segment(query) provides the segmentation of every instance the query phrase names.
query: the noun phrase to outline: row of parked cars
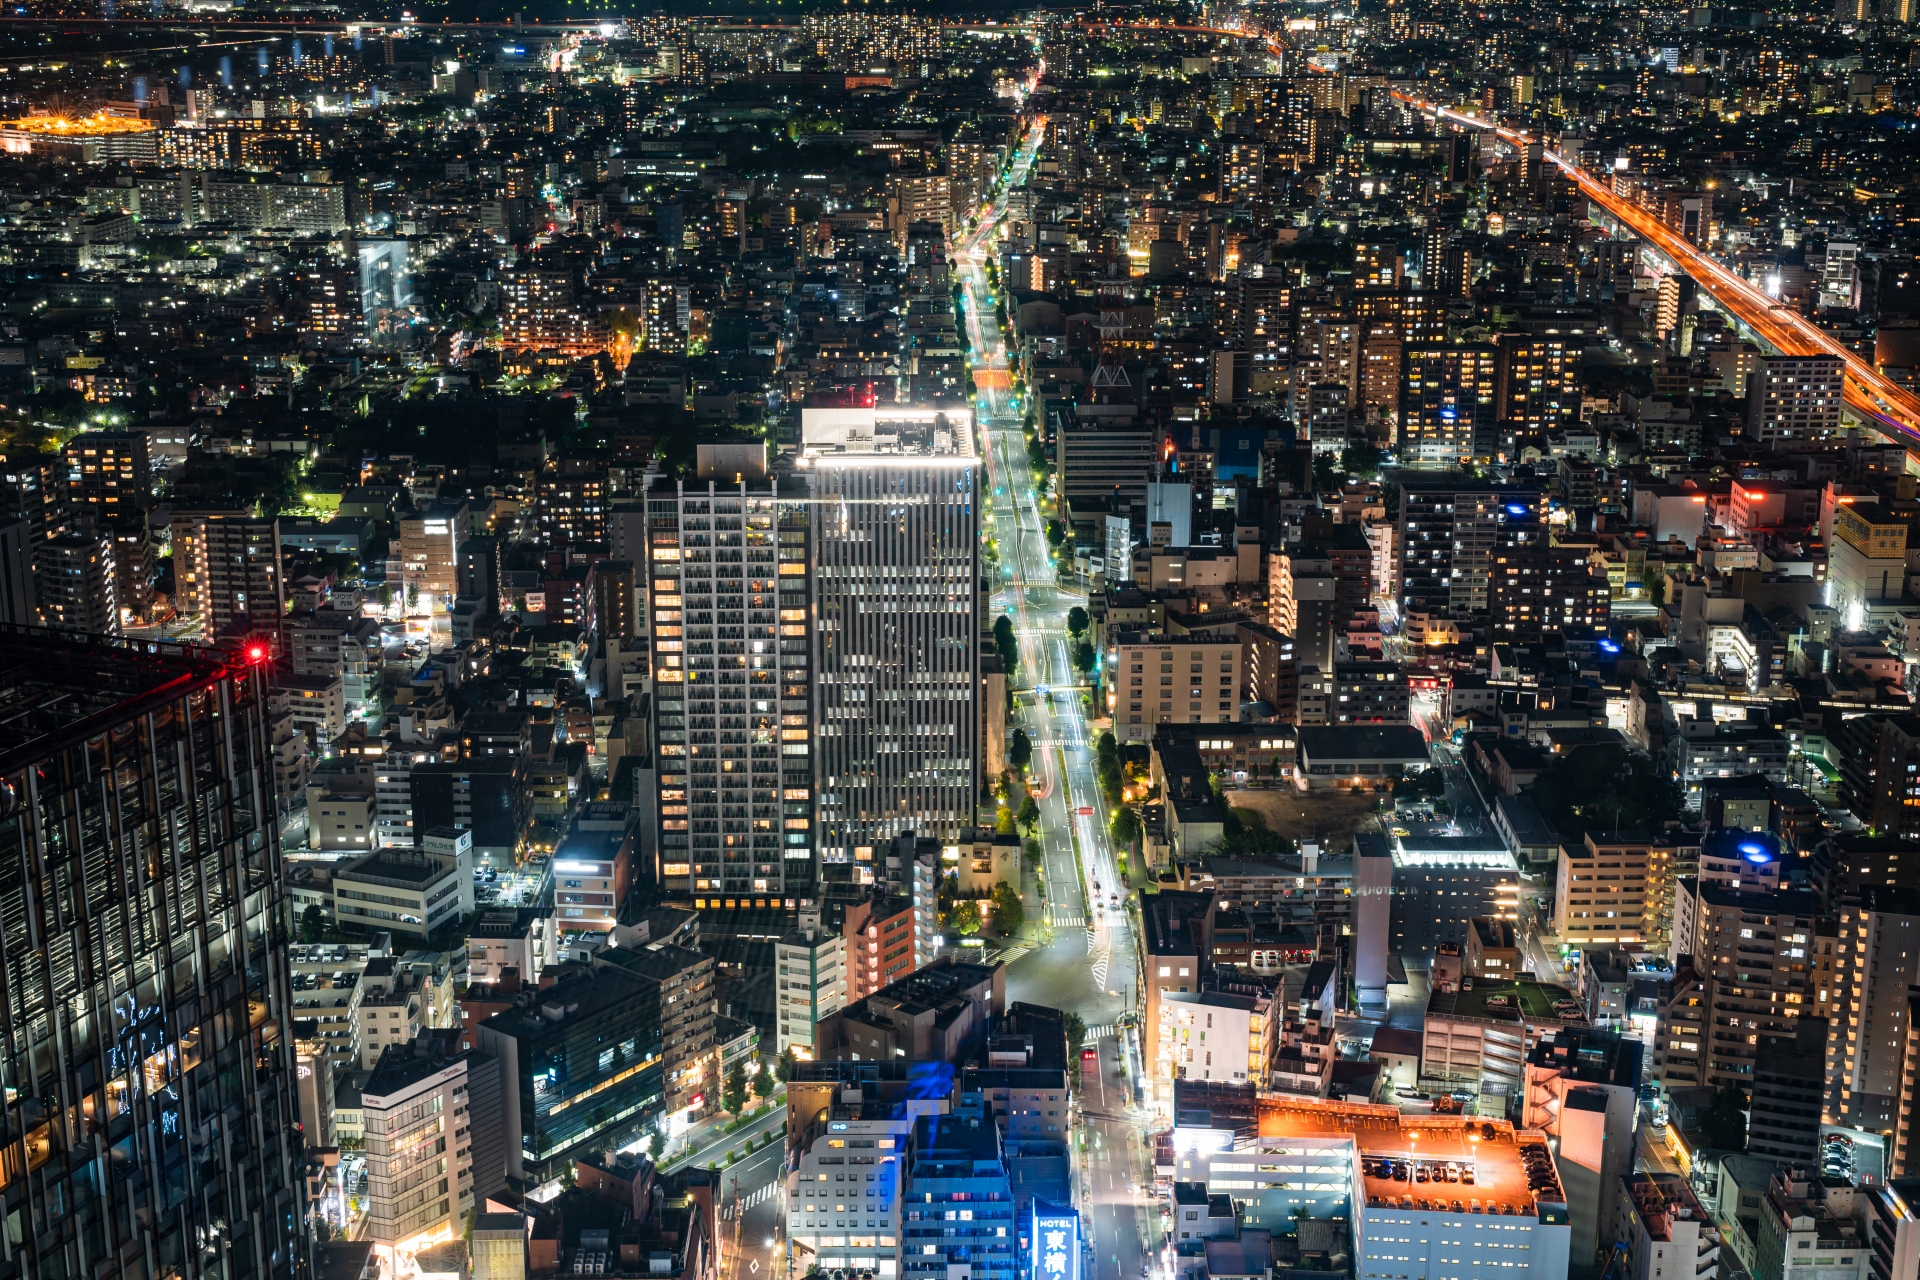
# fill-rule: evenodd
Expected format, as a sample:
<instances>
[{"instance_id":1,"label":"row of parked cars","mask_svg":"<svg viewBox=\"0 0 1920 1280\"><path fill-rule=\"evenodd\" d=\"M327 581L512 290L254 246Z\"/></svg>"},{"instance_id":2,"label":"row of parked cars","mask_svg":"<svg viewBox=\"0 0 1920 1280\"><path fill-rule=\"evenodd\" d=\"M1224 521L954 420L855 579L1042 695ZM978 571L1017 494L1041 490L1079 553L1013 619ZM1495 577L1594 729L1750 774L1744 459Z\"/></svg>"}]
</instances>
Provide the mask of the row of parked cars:
<instances>
[{"instance_id":1,"label":"row of parked cars","mask_svg":"<svg viewBox=\"0 0 1920 1280\"><path fill-rule=\"evenodd\" d=\"M1840 1134L1830 1133L1823 1137L1821 1144L1821 1167L1823 1174L1852 1180L1855 1172L1852 1140Z\"/></svg>"},{"instance_id":2,"label":"row of parked cars","mask_svg":"<svg viewBox=\"0 0 1920 1280\"><path fill-rule=\"evenodd\" d=\"M1475 1184L1474 1168L1452 1161L1411 1160L1386 1158L1370 1158L1364 1163L1365 1171L1369 1176L1398 1182Z\"/></svg>"},{"instance_id":3,"label":"row of parked cars","mask_svg":"<svg viewBox=\"0 0 1920 1280\"><path fill-rule=\"evenodd\" d=\"M1521 1156L1526 1171L1529 1188L1537 1194L1543 1191L1558 1191L1558 1181L1551 1159L1544 1147L1528 1146L1521 1148Z\"/></svg>"}]
</instances>

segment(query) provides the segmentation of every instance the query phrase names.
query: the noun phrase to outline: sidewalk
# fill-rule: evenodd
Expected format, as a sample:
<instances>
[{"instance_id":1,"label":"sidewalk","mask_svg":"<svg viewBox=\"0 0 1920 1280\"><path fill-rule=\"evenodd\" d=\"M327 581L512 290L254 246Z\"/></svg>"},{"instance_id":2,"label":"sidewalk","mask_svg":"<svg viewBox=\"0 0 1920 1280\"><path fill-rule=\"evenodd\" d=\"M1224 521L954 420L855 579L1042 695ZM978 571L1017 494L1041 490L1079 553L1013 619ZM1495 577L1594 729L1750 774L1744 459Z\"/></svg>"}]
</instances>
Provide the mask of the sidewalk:
<instances>
[{"instance_id":1,"label":"sidewalk","mask_svg":"<svg viewBox=\"0 0 1920 1280\"><path fill-rule=\"evenodd\" d=\"M713 1159L723 1163L728 1150L742 1151L748 1136L760 1141L760 1135L774 1117L785 1123L785 1093L782 1085L767 1102L757 1102L753 1105L768 1109L734 1133L725 1132L725 1126L735 1120L731 1115L704 1121L668 1144L662 1155L662 1172L688 1164L702 1167ZM644 1143L638 1149L645 1151Z\"/></svg>"}]
</instances>

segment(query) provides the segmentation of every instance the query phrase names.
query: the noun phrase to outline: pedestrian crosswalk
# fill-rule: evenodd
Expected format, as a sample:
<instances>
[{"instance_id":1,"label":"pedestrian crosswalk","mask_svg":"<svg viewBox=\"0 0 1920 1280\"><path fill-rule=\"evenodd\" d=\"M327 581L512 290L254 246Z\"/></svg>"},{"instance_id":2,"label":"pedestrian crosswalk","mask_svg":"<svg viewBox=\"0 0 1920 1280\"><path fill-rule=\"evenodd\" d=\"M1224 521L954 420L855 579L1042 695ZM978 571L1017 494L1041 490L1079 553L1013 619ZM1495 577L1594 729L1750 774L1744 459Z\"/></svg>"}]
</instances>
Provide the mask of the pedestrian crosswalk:
<instances>
[{"instance_id":1,"label":"pedestrian crosswalk","mask_svg":"<svg viewBox=\"0 0 1920 1280\"><path fill-rule=\"evenodd\" d=\"M1032 948L1026 945L1019 945L997 952L995 958L1000 963L1009 964L1030 952Z\"/></svg>"},{"instance_id":2,"label":"pedestrian crosswalk","mask_svg":"<svg viewBox=\"0 0 1920 1280\"><path fill-rule=\"evenodd\" d=\"M1076 914L1055 914L1050 921L1055 928L1084 927L1089 923L1084 915Z\"/></svg>"},{"instance_id":3,"label":"pedestrian crosswalk","mask_svg":"<svg viewBox=\"0 0 1920 1280\"><path fill-rule=\"evenodd\" d=\"M1102 1024L1087 1028L1086 1037L1087 1041L1092 1042L1100 1040L1107 1037L1119 1035L1120 1029L1117 1024Z\"/></svg>"},{"instance_id":4,"label":"pedestrian crosswalk","mask_svg":"<svg viewBox=\"0 0 1920 1280\"><path fill-rule=\"evenodd\" d=\"M741 1197L738 1203L739 1212L743 1214L764 1203L780 1193L783 1184L776 1181L767 1184ZM721 1216L724 1220L731 1220L735 1215L735 1201L729 1200L723 1204Z\"/></svg>"}]
</instances>

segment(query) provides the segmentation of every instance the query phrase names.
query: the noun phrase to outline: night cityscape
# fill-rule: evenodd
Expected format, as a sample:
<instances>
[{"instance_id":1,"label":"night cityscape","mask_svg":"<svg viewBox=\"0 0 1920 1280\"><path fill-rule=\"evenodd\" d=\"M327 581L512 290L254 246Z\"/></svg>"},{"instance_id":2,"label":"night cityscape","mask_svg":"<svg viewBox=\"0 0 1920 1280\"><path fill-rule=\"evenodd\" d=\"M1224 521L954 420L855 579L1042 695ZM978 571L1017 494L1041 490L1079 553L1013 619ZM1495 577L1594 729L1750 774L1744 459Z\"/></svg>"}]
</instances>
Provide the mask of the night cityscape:
<instances>
[{"instance_id":1,"label":"night cityscape","mask_svg":"<svg viewBox=\"0 0 1920 1280\"><path fill-rule=\"evenodd\" d=\"M0 1280L1920 1280L1920 17L1909 0L1680 6L1408 0L1164 0L1063 9L835 0L683 0L663 12L489 0L23 0L0 19Z\"/></svg>"}]
</instances>

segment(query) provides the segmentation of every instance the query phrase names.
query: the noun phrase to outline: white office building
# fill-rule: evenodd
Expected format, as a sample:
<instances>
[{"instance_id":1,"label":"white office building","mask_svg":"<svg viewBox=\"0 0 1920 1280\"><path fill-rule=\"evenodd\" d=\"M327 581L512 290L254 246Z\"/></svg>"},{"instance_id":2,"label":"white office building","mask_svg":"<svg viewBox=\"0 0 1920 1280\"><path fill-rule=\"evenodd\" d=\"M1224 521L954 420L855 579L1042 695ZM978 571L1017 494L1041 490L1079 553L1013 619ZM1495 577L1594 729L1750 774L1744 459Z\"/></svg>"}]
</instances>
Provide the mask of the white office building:
<instances>
[{"instance_id":1,"label":"white office building","mask_svg":"<svg viewBox=\"0 0 1920 1280\"><path fill-rule=\"evenodd\" d=\"M976 692L979 686L980 569L979 467L970 412L964 406L803 409L801 473L811 477L811 526L817 618L814 634L817 688L817 836L825 884L859 886L874 882L876 850L908 832L952 843L973 820L981 767Z\"/></svg>"},{"instance_id":2,"label":"white office building","mask_svg":"<svg viewBox=\"0 0 1920 1280\"><path fill-rule=\"evenodd\" d=\"M1331 1102L1278 1103L1265 1098L1257 1104L1257 1138L1236 1138L1235 1127L1180 1123L1173 1130L1174 1181L1203 1183L1209 1193L1232 1196L1243 1226L1290 1231L1297 1212L1319 1217L1352 1215L1355 1280L1565 1280L1569 1266L1569 1212L1545 1135L1515 1129L1505 1122L1438 1116L1403 1116L1395 1107ZM1195 1114L1183 1095L1179 1115Z\"/></svg>"},{"instance_id":3,"label":"white office building","mask_svg":"<svg viewBox=\"0 0 1920 1280\"><path fill-rule=\"evenodd\" d=\"M801 927L786 934L775 944L777 1051L783 1053L790 1049L802 1060L816 1058L815 1028L821 1020L845 1007L847 997L846 940L842 934L821 929L817 912L803 917Z\"/></svg>"}]
</instances>

